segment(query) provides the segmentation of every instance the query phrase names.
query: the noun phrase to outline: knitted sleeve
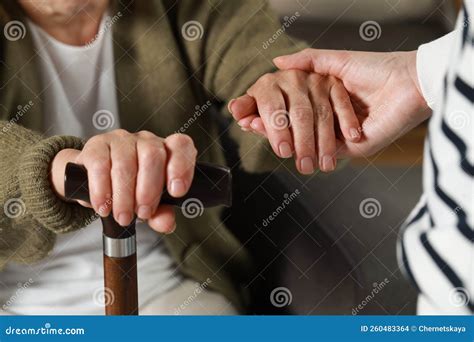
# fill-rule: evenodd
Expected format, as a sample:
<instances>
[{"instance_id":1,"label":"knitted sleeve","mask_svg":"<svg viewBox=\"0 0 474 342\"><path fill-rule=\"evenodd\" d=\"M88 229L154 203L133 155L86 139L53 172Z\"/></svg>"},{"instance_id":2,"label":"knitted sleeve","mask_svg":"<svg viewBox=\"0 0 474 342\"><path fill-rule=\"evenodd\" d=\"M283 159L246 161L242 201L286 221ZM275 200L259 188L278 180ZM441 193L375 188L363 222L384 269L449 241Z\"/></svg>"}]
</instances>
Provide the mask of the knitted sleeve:
<instances>
[{"instance_id":1,"label":"knitted sleeve","mask_svg":"<svg viewBox=\"0 0 474 342\"><path fill-rule=\"evenodd\" d=\"M16 124L6 121L0 121L0 201L2 208L0 219L0 268L10 261L29 263L41 259L51 250L54 244L55 233L65 233L82 227L94 217L92 211L74 203L66 203L56 196L51 188L49 178L50 163L54 157L60 150L68 148L79 149L83 148L83 141L79 138L68 136L56 136L44 139L41 135Z\"/></svg>"}]
</instances>

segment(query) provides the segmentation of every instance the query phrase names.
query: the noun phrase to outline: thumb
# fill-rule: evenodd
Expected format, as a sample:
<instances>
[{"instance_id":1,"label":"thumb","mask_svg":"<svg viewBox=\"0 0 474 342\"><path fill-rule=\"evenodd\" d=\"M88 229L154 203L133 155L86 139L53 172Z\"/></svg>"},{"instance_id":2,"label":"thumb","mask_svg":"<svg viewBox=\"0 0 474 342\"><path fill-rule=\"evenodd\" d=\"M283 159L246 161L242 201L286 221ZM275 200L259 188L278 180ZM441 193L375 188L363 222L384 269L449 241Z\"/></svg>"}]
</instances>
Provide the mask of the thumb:
<instances>
[{"instance_id":1,"label":"thumb","mask_svg":"<svg viewBox=\"0 0 474 342\"><path fill-rule=\"evenodd\" d=\"M321 74L327 74L340 78L345 64L347 63L348 57L348 51L328 50L310 49L306 49L295 54L278 57L273 60L274 64L281 70L294 69L298 69L309 72L315 72Z\"/></svg>"}]
</instances>

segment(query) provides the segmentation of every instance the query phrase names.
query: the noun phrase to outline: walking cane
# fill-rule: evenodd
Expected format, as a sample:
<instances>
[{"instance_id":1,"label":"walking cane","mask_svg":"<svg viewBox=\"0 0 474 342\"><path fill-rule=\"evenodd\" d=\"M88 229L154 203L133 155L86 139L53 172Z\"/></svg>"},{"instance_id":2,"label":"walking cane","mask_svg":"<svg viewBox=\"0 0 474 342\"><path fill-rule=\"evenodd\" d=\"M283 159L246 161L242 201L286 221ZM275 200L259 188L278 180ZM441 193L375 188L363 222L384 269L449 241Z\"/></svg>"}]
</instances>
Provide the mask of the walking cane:
<instances>
[{"instance_id":1,"label":"walking cane","mask_svg":"<svg viewBox=\"0 0 474 342\"><path fill-rule=\"evenodd\" d=\"M104 290L106 297L112 300L106 300L105 307L106 315L138 315L138 293L135 218L128 227L121 227L114 219L112 213L107 217L101 218L103 229ZM160 203L186 208L189 202L190 210L201 210L205 207L210 207L220 205L230 206L232 198L232 180L230 168L204 163L197 163L193 181L187 195L181 198L174 198L164 191ZM89 193L87 171L84 166L68 162L65 173L65 195L68 200L81 200L89 202Z\"/></svg>"}]
</instances>

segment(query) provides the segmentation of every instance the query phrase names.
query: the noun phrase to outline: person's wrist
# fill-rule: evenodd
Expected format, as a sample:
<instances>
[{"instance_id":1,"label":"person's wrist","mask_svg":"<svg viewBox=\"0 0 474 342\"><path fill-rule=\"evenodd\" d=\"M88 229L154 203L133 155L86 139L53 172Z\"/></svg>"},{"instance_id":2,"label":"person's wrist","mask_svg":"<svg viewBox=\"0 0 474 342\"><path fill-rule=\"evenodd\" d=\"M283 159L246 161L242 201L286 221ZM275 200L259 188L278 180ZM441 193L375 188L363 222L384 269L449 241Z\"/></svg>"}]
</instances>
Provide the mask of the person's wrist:
<instances>
[{"instance_id":1,"label":"person's wrist","mask_svg":"<svg viewBox=\"0 0 474 342\"><path fill-rule=\"evenodd\" d=\"M56 154L51 163L50 170L50 180L53 191L61 198L64 199L65 197L64 184L64 180L65 168L67 163L75 161L81 151L73 149L63 149Z\"/></svg>"}]
</instances>

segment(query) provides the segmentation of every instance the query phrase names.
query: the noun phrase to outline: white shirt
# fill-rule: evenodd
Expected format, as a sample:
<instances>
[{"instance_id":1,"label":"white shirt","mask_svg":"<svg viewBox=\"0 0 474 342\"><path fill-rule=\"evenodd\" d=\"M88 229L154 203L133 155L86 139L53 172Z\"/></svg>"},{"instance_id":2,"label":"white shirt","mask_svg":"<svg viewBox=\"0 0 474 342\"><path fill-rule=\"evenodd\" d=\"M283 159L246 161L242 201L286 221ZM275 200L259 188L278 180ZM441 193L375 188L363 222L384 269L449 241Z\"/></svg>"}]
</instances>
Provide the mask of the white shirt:
<instances>
[{"instance_id":1,"label":"white shirt","mask_svg":"<svg viewBox=\"0 0 474 342\"><path fill-rule=\"evenodd\" d=\"M105 20L111 20L106 16L101 24L99 34L91 44L79 47L66 45L56 40L30 21L29 26L40 61L40 67L43 92L45 120L44 131L45 135L72 135L86 138L120 127L115 84L112 30L105 28ZM10 263L1 274L0 291L0 302L8 304L2 309L8 313L24 315L37 314L51 315L62 314L104 314L103 302L104 298L103 286L102 233L101 222L97 220L83 230L57 236L57 241L51 254L45 259L33 265L22 265ZM149 302L178 285L182 278L168 253L160 236L144 223L137 223L137 250L140 305Z\"/></svg>"},{"instance_id":2,"label":"white shirt","mask_svg":"<svg viewBox=\"0 0 474 342\"><path fill-rule=\"evenodd\" d=\"M427 102L433 110L425 146L423 177L424 192L420 202L408 219L403 229L399 249L400 264L430 306L430 313L447 314L474 314L474 308L474 91L474 20L474 0L467 0L465 4L465 11L461 11L455 31L433 42L420 46L417 55L417 65L418 75L423 94Z\"/></svg>"}]
</instances>

